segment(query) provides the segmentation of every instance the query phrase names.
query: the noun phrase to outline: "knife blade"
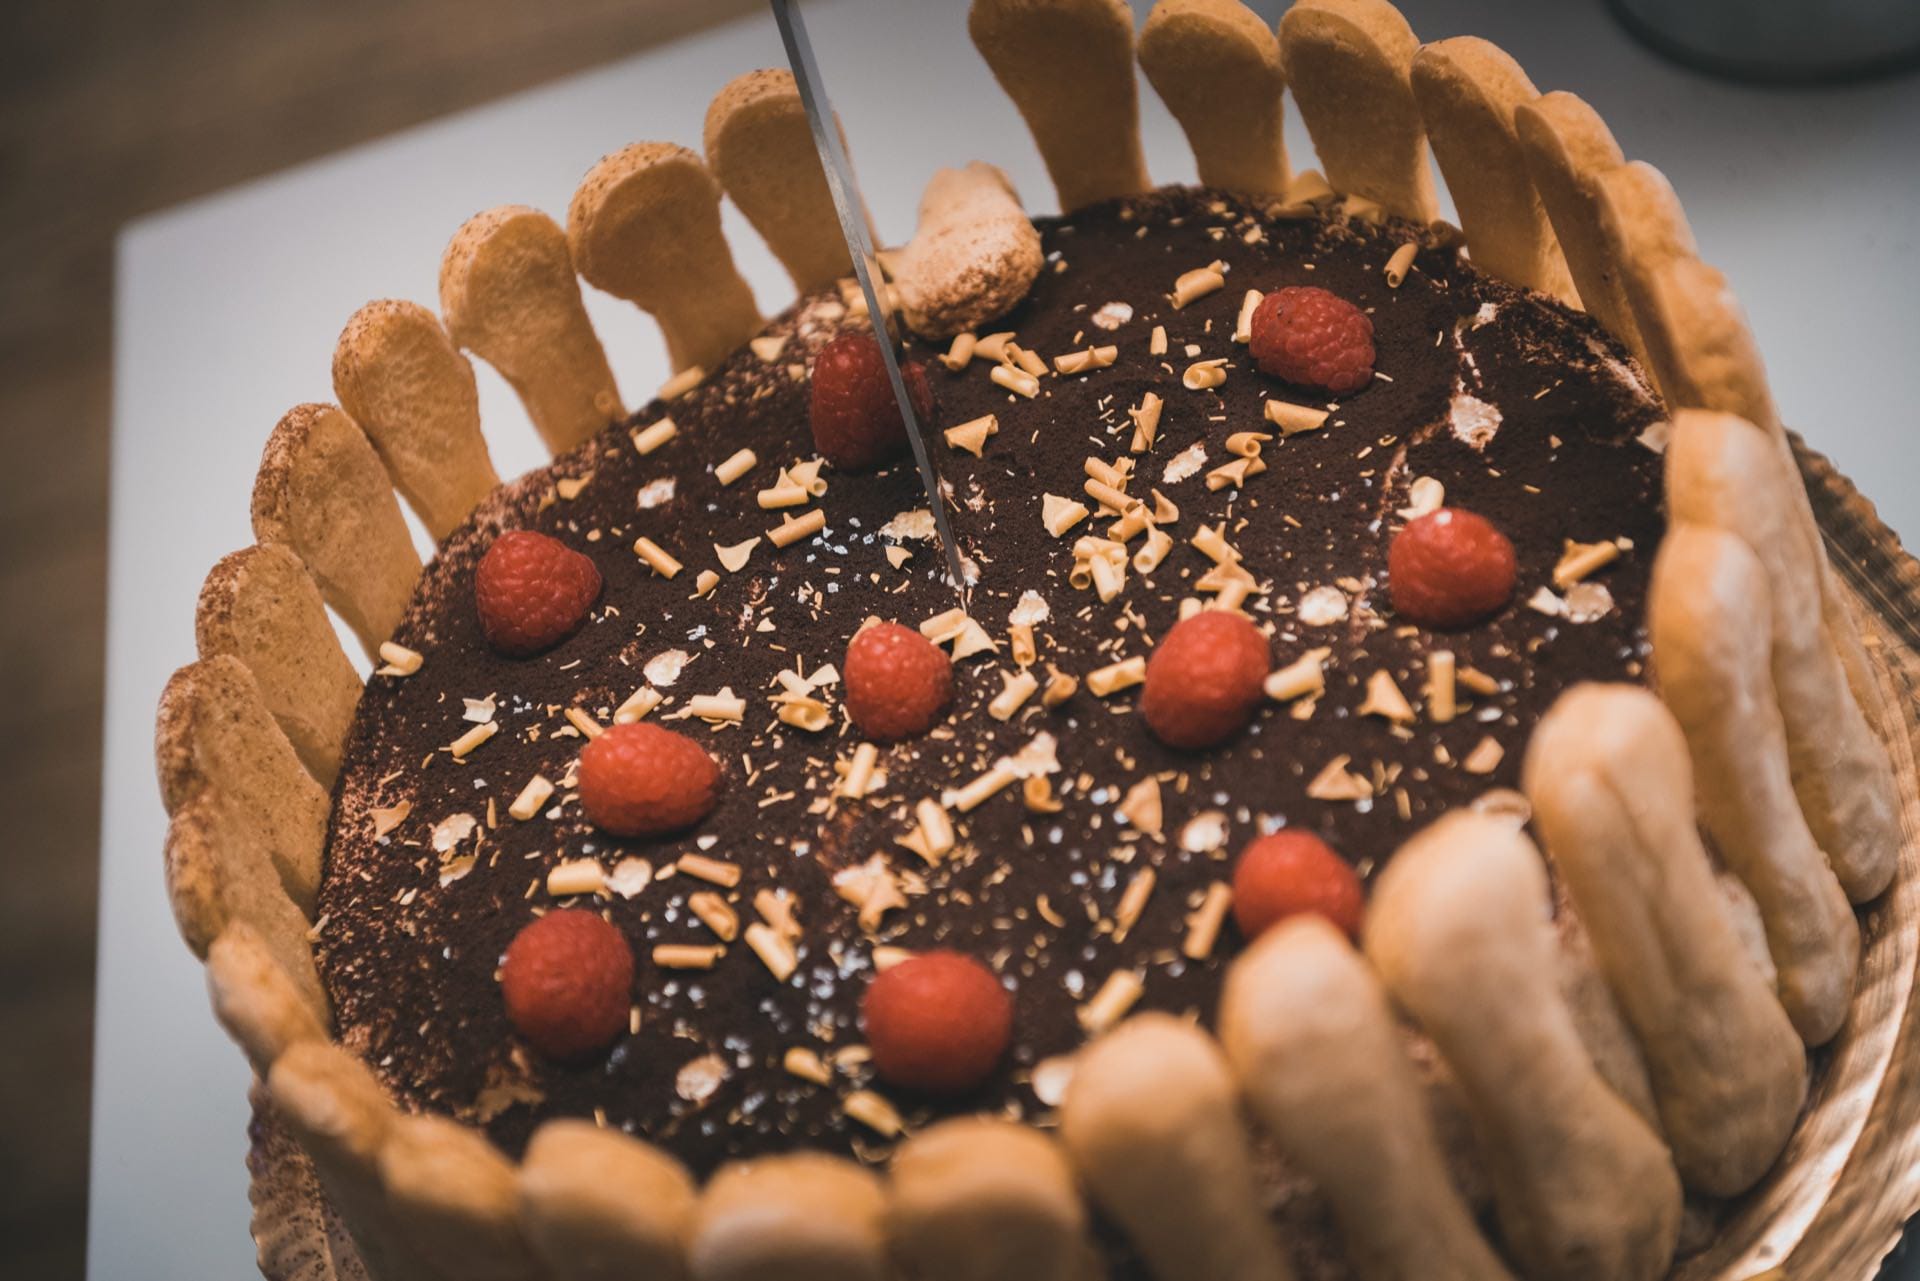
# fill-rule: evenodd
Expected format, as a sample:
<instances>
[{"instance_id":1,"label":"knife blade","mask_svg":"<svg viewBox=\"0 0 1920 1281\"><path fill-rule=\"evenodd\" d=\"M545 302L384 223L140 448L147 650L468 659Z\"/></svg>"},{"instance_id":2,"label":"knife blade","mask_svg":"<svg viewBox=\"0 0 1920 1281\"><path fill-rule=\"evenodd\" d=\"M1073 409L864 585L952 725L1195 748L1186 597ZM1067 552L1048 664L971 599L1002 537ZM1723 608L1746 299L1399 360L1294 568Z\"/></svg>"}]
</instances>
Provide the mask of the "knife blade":
<instances>
[{"instance_id":1,"label":"knife blade","mask_svg":"<svg viewBox=\"0 0 1920 1281\"><path fill-rule=\"evenodd\" d=\"M965 605L966 583L961 556L947 518L946 508L921 424L905 382L894 332L894 316L884 308L876 284L877 270L860 197L797 0L770 0L854 269L866 301L893 394L898 405L928 502L937 534L945 554L949 579Z\"/></svg>"}]
</instances>

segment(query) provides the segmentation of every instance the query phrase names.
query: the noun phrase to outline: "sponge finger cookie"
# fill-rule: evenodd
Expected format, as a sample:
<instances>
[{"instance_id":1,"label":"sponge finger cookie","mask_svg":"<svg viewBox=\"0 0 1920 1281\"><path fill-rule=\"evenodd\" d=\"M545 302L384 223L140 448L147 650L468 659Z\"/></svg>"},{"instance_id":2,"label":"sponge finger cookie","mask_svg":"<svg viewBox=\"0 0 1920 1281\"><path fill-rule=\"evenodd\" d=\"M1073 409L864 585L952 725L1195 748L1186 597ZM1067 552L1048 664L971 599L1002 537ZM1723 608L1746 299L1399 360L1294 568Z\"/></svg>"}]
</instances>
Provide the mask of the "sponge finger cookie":
<instances>
[{"instance_id":1,"label":"sponge finger cookie","mask_svg":"<svg viewBox=\"0 0 1920 1281\"><path fill-rule=\"evenodd\" d=\"M258 541L284 543L307 565L325 598L359 638L370 656L391 636L403 616L421 565L384 468L360 428L336 406L306 403L289 411L276 425L263 454L252 497L252 524Z\"/></svg>"},{"instance_id":2,"label":"sponge finger cookie","mask_svg":"<svg viewBox=\"0 0 1920 1281\"><path fill-rule=\"evenodd\" d=\"M1604 122L1588 104L1573 94L1555 91L1515 108L1516 131L1530 178L1541 199L1565 259L1582 306L1645 363L1645 354L1614 254L1602 226L1599 204L1599 177L1624 163L1624 155Z\"/></svg>"},{"instance_id":3,"label":"sponge finger cookie","mask_svg":"<svg viewBox=\"0 0 1920 1281\"><path fill-rule=\"evenodd\" d=\"M1222 1045L1253 1111L1277 1140L1289 1163L1302 1171L1331 1203L1357 1271L1371 1281L1418 1276L1440 1281L1497 1281L1508 1276L1449 1179L1422 1087L1413 1072L1379 980L1342 934L1323 918L1309 914L1293 917L1268 931L1234 963L1222 993L1219 1022Z\"/></svg>"},{"instance_id":4,"label":"sponge finger cookie","mask_svg":"<svg viewBox=\"0 0 1920 1281\"><path fill-rule=\"evenodd\" d=\"M1664 1274L1674 1252L1682 1198L1669 1153L1650 1127L1596 1072L1557 986L1546 871L1537 851L1517 826L1493 816L1458 809L1404 844L1376 881L1364 947L1393 997L1435 1041L1463 1088L1508 1247L1524 1276L1592 1281L1649 1281Z\"/></svg>"},{"instance_id":5,"label":"sponge finger cookie","mask_svg":"<svg viewBox=\"0 0 1920 1281\"><path fill-rule=\"evenodd\" d=\"M328 813L328 796L302 766L266 707L253 676L237 658L220 656L179 668L162 693L156 733L156 755L163 802L171 815L195 799L210 799L234 854L260 861L275 873L287 897L309 918L313 912Z\"/></svg>"},{"instance_id":6,"label":"sponge finger cookie","mask_svg":"<svg viewBox=\"0 0 1920 1281\"><path fill-rule=\"evenodd\" d=\"M1891 880L1902 839L1894 799L1898 794L1887 753L1847 689L1846 674L1823 621L1820 566L1794 518L1797 477L1785 471L1775 445L1761 429L1734 415L1684 409L1676 414L1667 451L1666 479L1669 509L1675 519L1716 527L1737 534L1765 567L1772 607L1771 671L1783 721L1794 789L1812 836L1828 857L1850 899L1860 903L1876 897Z\"/></svg>"},{"instance_id":7,"label":"sponge finger cookie","mask_svg":"<svg viewBox=\"0 0 1920 1281\"><path fill-rule=\"evenodd\" d=\"M1240 0L1158 0L1140 33L1138 59L1151 85L1180 124L1194 153L1202 185L1275 196L1285 192L1289 177L1283 132L1285 81L1276 34Z\"/></svg>"},{"instance_id":8,"label":"sponge finger cookie","mask_svg":"<svg viewBox=\"0 0 1920 1281\"><path fill-rule=\"evenodd\" d=\"M455 234L442 257L439 286L442 313L452 340L490 363L517 392L543 441L556 453L575 446L625 414L606 356L586 314L564 232L547 214L522 206L502 206L474 215Z\"/></svg>"},{"instance_id":9,"label":"sponge finger cookie","mask_svg":"<svg viewBox=\"0 0 1920 1281\"><path fill-rule=\"evenodd\" d=\"M1204 1032L1168 1014L1138 1015L1081 1051L1061 1111L1061 1139L1096 1203L1127 1233L1159 1281L1282 1281L1292 1275L1256 1195L1254 1174L1233 1080L1220 1050Z\"/></svg>"},{"instance_id":10,"label":"sponge finger cookie","mask_svg":"<svg viewBox=\"0 0 1920 1281\"><path fill-rule=\"evenodd\" d=\"M626 1277L678 1281L686 1276L685 1244L697 1193L690 1176L680 1163L653 1146L585 1120L555 1119L537 1130L528 1146L520 1175L521 1206L529 1241L556 1281L618 1281Z\"/></svg>"},{"instance_id":11,"label":"sponge finger cookie","mask_svg":"<svg viewBox=\"0 0 1920 1281\"><path fill-rule=\"evenodd\" d=\"M1055 1141L1025 1124L984 1116L947 1120L909 1138L894 1154L888 1181L888 1232L894 1253L912 1276L927 1281L990 1281L1018 1277L1031 1281L1083 1281L1092 1274L1086 1215L1067 1159Z\"/></svg>"},{"instance_id":12,"label":"sponge finger cookie","mask_svg":"<svg viewBox=\"0 0 1920 1281\"><path fill-rule=\"evenodd\" d=\"M1586 684L1563 694L1539 725L1529 745L1524 778L1537 822L1577 905L1606 978L1637 1037L1650 1073L1661 1125L1684 1182L1713 1196L1731 1196L1747 1188L1771 1166L1791 1132L1806 1091L1805 1053L1791 1023L1735 931L1696 829L1691 767L1681 729L1655 695L1634 686Z\"/></svg>"},{"instance_id":13,"label":"sponge finger cookie","mask_svg":"<svg viewBox=\"0 0 1920 1281\"><path fill-rule=\"evenodd\" d=\"M575 266L591 285L645 309L660 325L674 370L714 367L762 326L750 289L736 269L719 220L719 187L698 155L683 147L662 143L638 143L602 159L579 185L569 207L567 237Z\"/></svg>"},{"instance_id":14,"label":"sponge finger cookie","mask_svg":"<svg viewBox=\"0 0 1920 1281\"><path fill-rule=\"evenodd\" d=\"M195 622L197 649L203 659L225 654L238 658L252 673L268 707L307 768L322 785L332 784L362 685L341 648L319 590L299 557L282 544L268 543L242 549L223 558L208 574L198 600Z\"/></svg>"},{"instance_id":15,"label":"sponge finger cookie","mask_svg":"<svg viewBox=\"0 0 1920 1281\"><path fill-rule=\"evenodd\" d=\"M887 256L896 296L910 328L925 337L946 338L975 328L1006 313L1025 296L1042 267L1041 239L1004 174L993 166L976 161L960 169L940 169L930 181L922 199L915 235L905 247Z\"/></svg>"},{"instance_id":16,"label":"sponge finger cookie","mask_svg":"<svg viewBox=\"0 0 1920 1281\"><path fill-rule=\"evenodd\" d=\"M1519 64L1496 46L1478 37L1460 37L1423 45L1413 59L1411 81L1429 143L1455 204L1472 260L1479 268L1509 281L1577 304L1578 296L1543 204L1529 176L1517 132L1514 109L1539 95Z\"/></svg>"},{"instance_id":17,"label":"sponge finger cookie","mask_svg":"<svg viewBox=\"0 0 1920 1281\"><path fill-rule=\"evenodd\" d=\"M274 1062L293 1044L326 1039L326 1025L278 960L262 935L244 919L233 919L225 927L207 951L206 966L209 991L216 1017L247 1055L257 1075L264 1078Z\"/></svg>"},{"instance_id":18,"label":"sponge finger cookie","mask_svg":"<svg viewBox=\"0 0 1920 1281\"><path fill-rule=\"evenodd\" d=\"M785 69L754 70L729 82L711 102L705 119L703 145L707 164L720 185L770 247L802 294L852 274L851 259L793 75Z\"/></svg>"},{"instance_id":19,"label":"sponge finger cookie","mask_svg":"<svg viewBox=\"0 0 1920 1281\"><path fill-rule=\"evenodd\" d=\"M381 299L363 306L349 321L336 344L332 373L334 392L344 410L360 425L381 457L395 485L436 540L445 538L499 481L481 434L477 389L471 364L453 345L433 313L415 303Z\"/></svg>"},{"instance_id":20,"label":"sponge finger cookie","mask_svg":"<svg viewBox=\"0 0 1920 1281\"><path fill-rule=\"evenodd\" d=\"M1280 21L1279 34L1285 75L1312 139L1327 180L1340 193L1375 201L1390 214L1425 223L1438 215L1420 112L1413 93L1409 72L1419 43L1400 12L1384 0L1297 0Z\"/></svg>"},{"instance_id":21,"label":"sponge finger cookie","mask_svg":"<svg viewBox=\"0 0 1920 1281\"><path fill-rule=\"evenodd\" d=\"M1778 978L1780 1000L1806 1044L1819 1045L1836 1035L1847 1014L1860 948L1859 928L1839 882L1806 826L1792 789L1784 728L1770 677L1770 595L1764 566L1733 533L1684 522L1669 528L1655 565L1649 601L1649 625L1660 691L1685 733L1699 789L1701 817L1719 852L1752 893L1760 909Z\"/></svg>"},{"instance_id":22,"label":"sponge finger cookie","mask_svg":"<svg viewBox=\"0 0 1920 1281\"><path fill-rule=\"evenodd\" d=\"M689 1244L690 1275L697 1281L752 1281L775 1276L794 1281L881 1281L888 1273L884 1227L884 1192L877 1176L847 1160L805 1151L726 1165L709 1180L697 1203Z\"/></svg>"},{"instance_id":23,"label":"sponge finger cookie","mask_svg":"<svg viewBox=\"0 0 1920 1281\"><path fill-rule=\"evenodd\" d=\"M1133 15L1124 0L974 0L969 12L969 31L973 42L1025 120L1051 176L1063 213L1103 200L1142 192L1150 186L1140 142L1135 80Z\"/></svg>"}]
</instances>

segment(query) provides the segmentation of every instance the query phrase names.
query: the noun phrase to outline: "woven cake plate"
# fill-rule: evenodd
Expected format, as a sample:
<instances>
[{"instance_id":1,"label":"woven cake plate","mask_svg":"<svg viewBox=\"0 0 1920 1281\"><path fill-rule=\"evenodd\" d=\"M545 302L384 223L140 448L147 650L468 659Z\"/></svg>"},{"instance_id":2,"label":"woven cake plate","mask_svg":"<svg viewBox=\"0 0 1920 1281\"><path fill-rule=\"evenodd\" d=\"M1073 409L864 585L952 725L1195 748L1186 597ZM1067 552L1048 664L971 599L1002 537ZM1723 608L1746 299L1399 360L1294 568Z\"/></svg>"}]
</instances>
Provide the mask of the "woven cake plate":
<instances>
[{"instance_id":1,"label":"woven cake plate","mask_svg":"<svg viewBox=\"0 0 1920 1281\"><path fill-rule=\"evenodd\" d=\"M1795 449L1831 556L1854 600L1878 686L1877 722L1887 728L1895 773L1901 783L1904 843L1893 888L1863 915L1863 962L1848 1024L1833 1045L1816 1057L1816 1073L1805 1116L1773 1172L1721 1223L1710 1246L1682 1262L1671 1281L1749 1281L1764 1275L1811 1281L1871 1281L1910 1217L1920 1212L1920 927L1920 640L1920 566L1850 481L1796 438ZM253 1226L262 1271L269 1281L364 1281L367 1274L322 1194L311 1165L278 1123L262 1090L256 1087L249 1159Z\"/></svg>"}]
</instances>

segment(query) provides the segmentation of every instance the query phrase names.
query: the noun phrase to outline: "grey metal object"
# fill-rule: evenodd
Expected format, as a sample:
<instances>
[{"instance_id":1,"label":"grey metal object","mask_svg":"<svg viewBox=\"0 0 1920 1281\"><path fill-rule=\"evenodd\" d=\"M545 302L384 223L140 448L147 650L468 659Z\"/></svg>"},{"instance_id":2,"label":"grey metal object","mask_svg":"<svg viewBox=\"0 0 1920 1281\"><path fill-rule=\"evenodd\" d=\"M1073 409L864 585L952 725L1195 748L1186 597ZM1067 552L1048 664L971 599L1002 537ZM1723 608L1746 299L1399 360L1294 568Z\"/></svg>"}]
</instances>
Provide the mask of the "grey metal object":
<instances>
[{"instance_id":1,"label":"grey metal object","mask_svg":"<svg viewBox=\"0 0 1920 1281\"><path fill-rule=\"evenodd\" d=\"M1920 64L1920 3L1910 0L1751 0L1608 0L1610 7L1632 33L1666 56L1712 74L1740 80L1779 83L1844 83L1896 72Z\"/></svg>"},{"instance_id":2,"label":"grey metal object","mask_svg":"<svg viewBox=\"0 0 1920 1281\"><path fill-rule=\"evenodd\" d=\"M950 580L964 603L966 580L959 548L949 525L939 481L927 447L925 436L902 372L891 313L884 308L875 281L876 266L860 199L800 9L794 0L770 0L799 91L853 266L867 303L890 382L926 493L937 534L945 553Z\"/></svg>"}]
</instances>

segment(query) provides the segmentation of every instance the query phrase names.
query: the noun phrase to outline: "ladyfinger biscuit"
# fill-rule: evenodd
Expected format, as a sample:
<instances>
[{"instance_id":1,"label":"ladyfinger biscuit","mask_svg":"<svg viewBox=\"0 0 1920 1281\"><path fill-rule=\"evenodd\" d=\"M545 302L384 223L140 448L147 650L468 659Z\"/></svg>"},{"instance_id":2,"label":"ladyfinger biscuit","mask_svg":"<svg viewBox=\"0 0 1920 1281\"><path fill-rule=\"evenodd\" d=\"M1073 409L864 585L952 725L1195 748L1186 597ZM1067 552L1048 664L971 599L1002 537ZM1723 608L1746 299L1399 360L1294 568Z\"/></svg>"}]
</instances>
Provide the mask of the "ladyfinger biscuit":
<instances>
[{"instance_id":1,"label":"ladyfinger biscuit","mask_svg":"<svg viewBox=\"0 0 1920 1281\"><path fill-rule=\"evenodd\" d=\"M783 68L751 71L728 83L710 103L704 124L703 149L712 175L769 246L803 294L853 274L852 263L793 74Z\"/></svg>"},{"instance_id":2,"label":"ladyfinger biscuit","mask_svg":"<svg viewBox=\"0 0 1920 1281\"><path fill-rule=\"evenodd\" d=\"M1598 179L1624 162L1624 155L1604 122L1588 104L1573 94L1553 91L1515 109L1516 131L1529 177L1542 202L1565 259L1582 306L1645 364L1646 355L1615 259L1600 219Z\"/></svg>"},{"instance_id":3,"label":"ladyfinger biscuit","mask_svg":"<svg viewBox=\"0 0 1920 1281\"><path fill-rule=\"evenodd\" d=\"M911 1137L894 1153L888 1188L887 1228L895 1258L919 1281L1084 1281L1092 1275L1085 1213L1068 1160L1054 1140L1027 1125L987 1116L947 1120Z\"/></svg>"},{"instance_id":4,"label":"ladyfinger biscuit","mask_svg":"<svg viewBox=\"0 0 1920 1281\"><path fill-rule=\"evenodd\" d=\"M534 1281L542 1275L520 1228L518 1182L513 1164L480 1131L441 1116L401 1114L390 1123L379 1149L379 1177L395 1222L424 1256L449 1276L480 1281Z\"/></svg>"},{"instance_id":5,"label":"ladyfinger biscuit","mask_svg":"<svg viewBox=\"0 0 1920 1281\"><path fill-rule=\"evenodd\" d=\"M378 1082L359 1060L336 1045L317 1040L292 1044L275 1062L266 1079L275 1110L311 1161L328 1201L348 1229L364 1265L374 1281L451 1281L447 1276L428 1266L414 1235L404 1230L388 1203L379 1170L381 1150L399 1114Z\"/></svg>"},{"instance_id":6,"label":"ladyfinger biscuit","mask_svg":"<svg viewBox=\"0 0 1920 1281\"><path fill-rule=\"evenodd\" d=\"M255 1261L262 1276L281 1281L341 1281L355 1275L344 1260L351 1247L344 1228L325 1209L325 1196L309 1159L277 1117L266 1085L257 1078L248 1089L248 1103L256 1122L250 1128L248 1201L252 1210L248 1230L255 1247Z\"/></svg>"},{"instance_id":7,"label":"ladyfinger biscuit","mask_svg":"<svg viewBox=\"0 0 1920 1281\"><path fill-rule=\"evenodd\" d=\"M1411 81L1429 143L1458 212L1470 255L1479 268L1495 276L1577 305L1578 296L1540 196L1528 173L1515 122L1515 109L1539 94L1518 63L1492 43L1475 37L1460 37L1423 45L1413 59Z\"/></svg>"},{"instance_id":8,"label":"ladyfinger biscuit","mask_svg":"<svg viewBox=\"0 0 1920 1281\"><path fill-rule=\"evenodd\" d=\"M586 1121L562 1118L543 1123L527 1147L520 1174L521 1212L530 1244L555 1281L625 1281L629 1278L678 1281L686 1276L685 1247L697 1193L685 1167L664 1152L627 1135Z\"/></svg>"},{"instance_id":9,"label":"ladyfinger biscuit","mask_svg":"<svg viewBox=\"0 0 1920 1281\"><path fill-rule=\"evenodd\" d=\"M1647 272L1637 324L1659 335L1667 366L1665 394L1674 407L1708 409L1736 414L1768 431L1789 474L1797 474L1797 462L1773 401L1760 354L1742 309L1722 273L1692 257L1680 257ZM1857 703L1870 722L1877 695L1855 622L1838 581L1827 562L1825 548L1803 486L1793 485L1795 520L1809 549L1816 555L1822 586L1822 613Z\"/></svg>"},{"instance_id":10,"label":"ladyfinger biscuit","mask_svg":"<svg viewBox=\"0 0 1920 1281\"><path fill-rule=\"evenodd\" d=\"M1859 929L1840 884L1809 831L1793 792L1784 727L1770 673L1771 603L1765 567L1736 535L1708 526L1678 523L1670 526L1656 560L1649 597L1649 629L1660 692L1685 733L1698 790L1700 814L1715 846L1758 901L1778 975L1779 998L1805 1043L1817 1046L1832 1038L1846 1018L1860 949Z\"/></svg>"},{"instance_id":11,"label":"ladyfinger biscuit","mask_svg":"<svg viewBox=\"0 0 1920 1281\"><path fill-rule=\"evenodd\" d=\"M1639 336L1646 369L1670 404L1690 403L1691 392L1682 391L1687 374L1679 348L1687 341L1659 319L1654 301L1654 278L1670 265L1696 257L1696 244L1676 194L1661 172L1646 162L1634 160L1601 173L1594 180L1600 227Z\"/></svg>"},{"instance_id":12,"label":"ladyfinger biscuit","mask_svg":"<svg viewBox=\"0 0 1920 1281\"><path fill-rule=\"evenodd\" d=\"M994 166L975 161L960 169L937 170L923 195L915 235L905 247L887 257L896 295L910 328L926 338L943 339L976 328L1006 313L1025 296L1042 265L1041 240L1006 176Z\"/></svg>"},{"instance_id":13,"label":"ladyfinger biscuit","mask_svg":"<svg viewBox=\"0 0 1920 1281\"><path fill-rule=\"evenodd\" d=\"M1170 1015L1151 1013L1134 1017L1081 1051L1060 1112L1060 1138L1098 1206L1128 1235L1158 1281L1282 1281L1292 1275L1257 1196L1247 1137L1238 1111L1235 1085L1218 1046L1203 1031Z\"/></svg>"},{"instance_id":14,"label":"ladyfinger biscuit","mask_svg":"<svg viewBox=\"0 0 1920 1281\"><path fill-rule=\"evenodd\" d=\"M1759 351L1742 309L1722 273L1694 258L1678 258L1651 272L1640 325L1659 334L1670 357L1666 395L1673 407L1707 409L1736 414L1768 431L1788 475L1798 475L1798 465L1772 397ZM1791 486L1796 524L1820 571L1822 596L1822 615L1856 701L1872 725L1878 696L1855 621L1838 580L1827 561L1825 547L1803 485Z\"/></svg>"},{"instance_id":15,"label":"ladyfinger biscuit","mask_svg":"<svg viewBox=\"0 0 1920 1281\"><path fill-rule=\"evenodd\" d=\"M318 589L302 560L283 544L269 543L241 549L220 560L206 578L198 600L195 622L197 649L202 659L230 654L250 670L270 711L310 773L325 787L333 783L362 684L342 650Z\"/></svg>"},{"instance_id":16,"label":"ladyfinger biscuit","mask_svg":"<svg viewBox=\"0 0 1920 1281\"><path fill-rule=\"evenodd\" d=\"M1502 1234L1522 1276L1550 1281L1648 1281L1664 1275L1674 1252L1682 1197L1670 1155L1653 1131L1596 1073L1557 988L1547 874L1538 852L1514 823L1463 809L1426 828L1398 851L1376 881L1366 928L1365 950L1393 997L1434 1040L1460 1083L1491 1183Z\"/></svg>"},{"instance_id":17,"label":"ladyfinger biscuit","mask_svg":"<svg viewBox=\"0 0 1920 1281\"><path fill-rule=\"evenodd\" d=\"M1151 186L1141 149L1135 80L1133 15L1125 0L972 0L968 27L974 44L1026 122L1054 183L1061 210L1068 213L1101 200L1144 192Z\"/></svg>"},{"instance_id":18,"label":"ladyfinger biscuit","mask_svg":"<svg viewBox=\"0 0 1920 1281\"><path fill-rule=\"evenodd\" d=\"M1317 915L1292 917L1263 935L1229 970L1221 999L1218 1028L1226 1055L1254 1114L1275 1138L1288 1161L1312 1181L1333 1206L1354 1270L1366 1281L1395 1281L1416 1276L1437 1281L1493 1281L1509 1277L1449 1179L1423 1091L1407 1059L1386 996L1371 969L1336 928Z\"/></svg>"},{"instance_id":19,"label":"ladyfinger biscuit","mask_svg":"<svg viewBox=\"0 0 1920 1281\"><path fill-rule=\"evenodd\" d=\"M242 662L228 655L189 664L176 672L162 693L156 731L156 756L163 802L171 816L194 798L211 801L209 814L236 848L275 872L285 895L309 918L313 913L329 805L327 793L310 777L266 708L256 681Z\"/></svg>"},{"instance_id":20,"label":"ladyfinger biscuit","mask_svg":"<svg viewBox=\"0 0 1920 1281\"><path fill-rule=\"evenodd\" d=\"M350 318L336 345L332 369L333 389L343 409L360 425L381 457L394 484L436 540L444 539L498 482L481 430L476 382L470 362L455 347L432 312L410 301L380 300L366 304Z\"/></svg>"},{"instance_id":21,"label":"ladyfinger biscuit","mask_svg":"<svg viewBox=\"0 0 1920 1281\"><path fill-rule=\"evenodd\" d=\"M820 1153L803 1151L728 1164L713 1175L698 1199L688 1249L690 1275L697 1281L760 1281L771 1276L790 1281L882 1281L888 1270L884 1232L885 1197L879 1178L852 1162Z\"/></svg>"},{"instance_id":22,"label":"ladyfinger biscuit","mask_svg":"<svg viewBox=\"0 0 1920 1281\"><path fill-rule=\"evenodd\" d=\"M569 206L567 240L577 270L594 287L631 302L651 314L662 329L673 369L713 368L760 329L763 323L750 289L735 267L719 218L720 188L696 152L672 144L639 142L601 160L579 185Z\"/></svg>"},{"instance_id":23,"label":"ladyfinger biscuit","mask_svg":"<svg viewBox=\"0 0 1920 1281\"><path fill-rule=\"evenodd\" d=\"M1654 694L1634 686L1583 684L1561 696L1535 731L1526 759L1525 784L1537 823L1590 933L1601 968L1636 1034L1652 1077L1661 1126L1683 1182L1708 1196L1732 1196L1752 1185L1772 1165L1793 1129L1806 1089L1805 1052L1792 1024L1733 929L1696 828L1691 766L1681 728Z\"/></svg>"},{"instance_id":24,"label":"ladyfinger biscuit","mask_svg":"<svg viewBox=\"0 0 1920 1281\"><path fill-rule=\"evenodd\" d=\"M1279 22L1279 37L1285 76L1313 142L1327 180L1338 192L1376 202L1390 214L1425 224L1438 214L1419 108L1413 94L1410 71L1419 42L1399 11L1384 0L1297 0Z\"/></svg>"},{"instance_id":25,"label":"ladyfinger biscuit","mask_svg":"<svg viewBox=\"0 0 1920 1281\"><path fill-rule=\"evenodd\" d=\"M257 1075L264 1078L280 1055L293 1044L326 1038L326 1027L257 930L242 919L231 920L214 941L206 955L207 982L216 1017L248 1057Z\"/></svg>"},{"instance_id":26,"label":"ladyfinger biscuit","mask_svg":"<svg viewBox=\"0 0 1920 1281\"><path fill-rule=\"evenodd\" d=\"M1151 85L1182 127L1196 160L1202 185L1271 196L1281 196L1290 180L1283 133L1285 80L1276 33L1240 0L1157 0L1140 34L1138 59Z\"/></svg>"},{"instance_id":27,"label":"ladyfinger biscuit","mask_svg":"<svg viewBox=\"0 0 1920 1281\"><path fill-rule=\"evenodd\" d=\"M605 355L586 313L565 232L546 214L521 206L503 206L474 215L455 234L442 257L439 286L442 314L452 340L491 364L515 390L547 447L556 454L579 444L626 414Z\"/></svg>"},{"instance_id":28,"label":"ladyfinger biscuit","mask_svg":"<svg viewBox=\"0 0 1920 1281\"><path fill-rule=\"evenodd\" d=\"M166 882L172 912L183 939L203 959L221 935L237 921L253 928L295 991L317 1019L326 1019L328 1007L307 937L309 921L285 893L276 870L251 842L247 826L209 790L192 795L172 812L164 849Z\"/></svg>"},{"instance_id":29,"label":"ladyfinger biscuit","mask_svg":"<svg viewBox=\"0 0 1920 1281\"><path fill-rule=\"evenodd\" d=\"M421 567L388 476L359 426L336 406L305 403L289 411L276 425L263 454L252 496L252 524L257 541L283 543L304 562L326 600L356 634L371 657L392 634L404 614Z\"/></svg>"},{"instance_id":30,"label":"ladyfinger biscuit","mask_svg":"<svg viewBox=\"0 0 1920 1281\"><path fill-rule=\"evenodd\" d=\"M1875 898L1890 882L1903 838L1896 806L1898 794L1887 753L1848 690L1846 676L1821 610L1822 553L1808 545L1796 517L1796 496L1805 494L1765 431L1734 415L1683 409L1675 415L1666 454L1666 483L1670 517L1723 529L1737 535L1758 558L1766 571L1772 607L1771 673L1783 721L1794 790L1814 841L1827 855L1848 897L1857 904Z\"/></svg>"}]
</instances>

